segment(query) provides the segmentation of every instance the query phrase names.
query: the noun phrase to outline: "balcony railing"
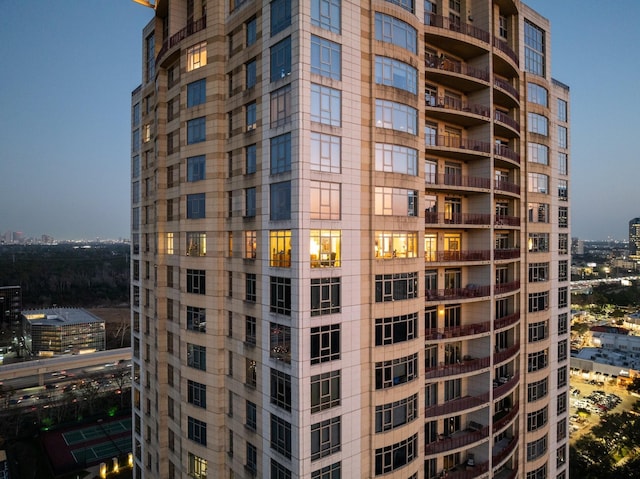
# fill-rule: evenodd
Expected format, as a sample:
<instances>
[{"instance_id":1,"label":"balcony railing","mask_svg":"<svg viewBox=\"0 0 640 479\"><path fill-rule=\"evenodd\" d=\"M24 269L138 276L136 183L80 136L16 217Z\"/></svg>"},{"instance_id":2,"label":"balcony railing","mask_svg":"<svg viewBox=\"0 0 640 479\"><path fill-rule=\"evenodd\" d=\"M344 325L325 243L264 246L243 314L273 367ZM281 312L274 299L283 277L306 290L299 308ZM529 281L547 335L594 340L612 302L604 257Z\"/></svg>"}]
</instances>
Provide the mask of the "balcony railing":
<instances>
[{"instance_id":1,"label":"balcony railing","mask_svg":"<svg viewBox=\"0 0 640 479\"><path fill-rule=\"evenodd\" d=\"M493 395L494 400L498 399L504 395L514 387L518 383L519 379L519 374L516 374L510 378L505 382L494 387L493 391L494 397ZM495 424L494 427L495 430Z\"/></svg>"},{"instance_id":2,"label":"balcony railing","mask_svg":"<svg viewBox=\"0 0 640 479\"><path fill-rule=\"evenodd\" d=\"M520 282L518 281L513 281L513 282L497 284L494 287L494 294L502 294L514 291L520 288Z\"/></svg>"},{"instance_id":3,"label":"balcony railing","mask_svg":"<svg viewBox=\"0 0 640 479\"><path fill-rule=\"evenodd\" d=\"M478 464L472 467L462 463L460 471L458 468L443 473L443 477L445 477L448 479L473 479L478 477L489 471L489 463L488 461Z\"/></svg>"},{"instance_id":4,"label":"balcony railing","mask_svg":"<svg viewBox=\"0 0 640 479\"><path fill-rule=\"evenodd\" d=\"M518 131L520 130L520 126L517 121L507 114L499 110L495 110L495 120L505 124Z\"/></svg>"},{"instance_id":5,"label":"balcony railing","mask_svg":"<svg viewBox=\"0 0 640 479\"><path fill-rule=\"evenodd\" d=\"M429 26L446 29L452 31L462 33L482 41L488 44L490 41L490 34L486 31L472 25L461 22L457 20L452 21L447 17L430 13L425 13L425 18L424 23Z\"/></svg>"},{"instance_id":6,"label":"balcony railing","mask_svg":"<svg viewBox=\"0 0 640 479\"><path fill-rule=\"evenodd\" d=\"M512 259L519 258L521 253L519 248L511 248L509 249L498 249L494 250L494 259L499 260Z\"/></svg>"},{"instance_id":7,"label":"balcony railing","mask_svg":"<svg viewBox=\"0 0 640 479\"><path fill-rule=\"evenodd\" d=\"M494 353L493 357L494 363L500 363L512 357L519 352L520 348L519 341L512 346L503 350Z\"/></svg>"},{"instance_id":8,"label":"balcony railing","mask_svg":"<svg viewBox=\"0 0 640 479\"><path fill-rule=\"evenodd\" d=\"M483 153L491 153L491 143L479 140L465 139L455 136L425 134L425 146L430 147L441 147L471 150Z\"/></svg>"},{"instance_id":9,"label":"balcony railing","mask_svg":"<svg viewBox=\"0 0 640 479\"><path fill-rule=\"evenodd\" d=\"M520 318L520 311L508 315L494 320L494 329L501 329L516 323Z\"/></svg>"},{"instance_id":10,"label":"balcony railing","mask_svg":"<svg viewBox=\"0 0 640 479\"><path fill-rule=\"evenodd\" d=\"M457 449L482 440L488 437L489 431L488 425L477 431L464 431L458 432L450 436L429 444L426 444L425 448L425 452L427 455Z\"/></svg>"},{"instance_id":11,"label":"balcony railing","mask_svg":"<svg viewBox=\"0 0 640 479\"><path fill-rule=\"evenodd\" d=\"M494 152L496 155L504 157L509 159L519 164L520 162L520 155L516 152L510 148L504 145L495 145Z\"/></svg>"},{"instance_id":12,"label":"balcony railing","mask_svg":"<svg viewBox=\"0 0 640 479\"><path fill-rule=\"evenodd\" d=\"M496 215L495 217L494 224L497 226L503 225L504 226L520 226L520 217L501 215Z\"/></svg>"},{"instance_id":13,"label":"balcony railing","mask_svg":"<svg viewBox=\"0 0 640 479\"><path fill-rule=\"evenodd\" d=\"M432 417L455 413L485 404L489 401L489 392L476 397L470 396L448 401L446 403L430 406L425 409L425 417Z\"/></svg>"},{"instance_id":14,"label":"balcony railing","mask_svg":"<svg viewBox=\"0 0 640 479\"><path fill-rule=\"evenodd\" d=\"M519 60L517 55L511 48L508 43L494 36L493 39L493 46L498 49L504 53L518 66L519 64Z\"/></svg>"},{"instance_id":15,"label":"balcony railing","mask_svg":"<svg viewBox=\"0 0 640 479\"><path fill-rule=\"evenodd\" d=\"M464 374L486 368L490 366L490 357L486 357L482 358L472 359L453 364L446 364L442 363L435 367L427 368L425 372L425 378L428 379L439 378L449 376Z\"/></svg>"},{"instance_id":16,"label":"balcony railing","mask_svg":"<svg viewBox=\"0 0 640 479\"><path fill-rule=\"evenodd\" d=\"M517 89L510 83L502 79L495 76L494 81L494 86L503 90L509 93L515 98L519 101L519 93Z\"/></svg>"},{"instance_id":17,"label":"balcony railing","mask_svg":"<svg viewBox=\"0 0 640 479\"><path fill-rule=\"evenodd\" d=\"M206 16L204 16L198 20L191 22L185 27L164 41L162 46L155 60L156 66L168 50L179 43L186 38L206 28Z\"/></svg>"},{"instance_id":18,"label":"balcony railing","mask_svg":"<svg viewBox=\"0 0 640 479\"><path fill-rule=\"evenodd\" d=\"M494 434L501 429L506 425L518 414L519 408L519 403L516 403L505 415L496 420L494 416L493 428L492 429Z\"/></svg>"},{"instance_id":19,"label":"balcony railing","mask_svg":"<svg viewBox=\"0 0 640 479\"><path fill-rule=\"evenodd\" d=\"M489 189L492 186L489 178L470 176L450 174L434 174L427 174L425 178L425 184L431 184L449 186L454 186Z\"/></svg>"},{"instance_id":20,"label":"balcony railing","mask_svg":"<svg viewBox=\"0 0 640 479\"><path fill-rule=\"evenodd\" d=\"M505 438L498 441L493 449L492 456L494 466L501 462L503 460L514 450L517 443L517 436L514 436L510 438Z\"/></svg>"},{"instance_id":21,"label":"balcony railing","mask_svg":"<svg viewBox=\"0 0 640 479\"><path fill-rule=\"evenodd\" d=\"M425 223L430 224L445 224L468 225L490 225L491 219L491 214L485 214L455 213L443 213L425 212Z\"/></svg>"},{"instance_id":22,"label":"balcony railing","mask_svg":"<svg viewBox=\"0 0 640 479\"><path fill-rule=\"evenodd\" d=\"M476 261L485 261L490 260L490 250L468 250L464 251L441 251L425 253L425 262L453 262Z\"/></svg>"},{"instance_id":23,"label":"balcony railing","mask_svg":"<svg viewBox=\"0 0 640 479\"><path fill-rule=\"evenodd\" d=\"M426 106L442 108L444 109L476 114L488 118L490 117L490 109L484 105L463 102L461 99L449 97L442 97L426 96L425 101Z\"/></svg>"},{"instance_id":24,"label":"balcony railing","mask_svg":"<svg viewBox=\"0 0 640 479\"><path fill-rule=\"evenodd\" d=\"M488 70L474 67L461 62L456 62L443 57L439 57L435 55L426 55L425 60L425 66L428 68L432 68L463 75L475 78L484 81L489 81L489 74Z\"/></svg>"},{"instance_id":25,"label":"balcony railing","mask_svg":"<svg viewBox=\"0 0 640 479\"><path fill-rule=\"evenodd\" d=\"M425 329L425 340L447 339L452 338L461 337L484 333L489 331L491 326L490 320L485 322L475 323L463 326L439 328L429 328Z\"/></svg>"},{"instance_id":26,"label":"balcony railing","mask_svg":"<svg viewBox=\"0 0 640 479\"><path fill-rule=\"evenodd\" d=\"M495 183L495 188L496 190L505 191L512 193L519 194L520 192L520 186L514 183L509 182L504 180L496 180Z\"/></svg>"},{"instance_id":27,"label":"balcony railing","mask_svg":"<svg viewBox=\"0 0 640 479\"><path fill-rule=\"evenodd\" d=\"M483 286L471 284L464 288L436 289L438 290L428 289L425 292L425 297L426 301L441 300L466 299L472 297L481 297L490 295L490 286L486 285Z\"/></svg>"}]
</instances>

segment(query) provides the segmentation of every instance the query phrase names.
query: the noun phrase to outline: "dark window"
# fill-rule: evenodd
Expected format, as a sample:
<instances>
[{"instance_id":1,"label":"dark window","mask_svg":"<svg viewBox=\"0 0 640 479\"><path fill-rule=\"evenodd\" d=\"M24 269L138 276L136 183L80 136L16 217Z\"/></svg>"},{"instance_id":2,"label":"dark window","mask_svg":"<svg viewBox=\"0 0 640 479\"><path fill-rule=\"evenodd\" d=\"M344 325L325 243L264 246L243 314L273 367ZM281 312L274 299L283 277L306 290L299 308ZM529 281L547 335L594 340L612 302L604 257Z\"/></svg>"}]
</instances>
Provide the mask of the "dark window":
<instances>
[{"instance_id":1,"label":"dark window","mask_svg":"<svg viewBox=\"0 0 640 479\"><path fill-rule=\"evenodd\" d=\"M257 81L257 61L254 59L246 64L246 89L249 89L255 86Z\"/></svg>"},{"instance_id":2,"label":"dark window","mask_svg":"<svg viewBox=\"0 0 640 479\"><path fill-rule=\"evenodd\" d=\"M342 463L338 462L331 465L322 468L316 471L313 471L311 475L311 479L341 479L341 464Z\"/></svg>"},{"instance_id":3,"label":"dark window","mask_svg":"<svg viewBox=\"0 0 640 479\"><path fill-rule=\"evenodd\" d=\"M256 188L246 188L245 191L245 217L256 217Z\"/></svg>"},{"instance_id":4,"label":"dark window","mask_svg":"<svg viewBox=\"0 0 640 479\"><path fill-rule=\"evenodd\" d=\"M419 454L416 435L392 445L377 449L375 453L375 474L380 475L385 474L401 467L413 461Z\"/></svg>"},{"instance_id":5,"label":"dark window","mask_svg":"<svg viewBox=\"0 0 640 479\"><path fill-rule=\"evenodd\" d=\"M375 428L376 432L381 432L393 429L399 427L412 421L419 417L418 402L418 396L415 394L408 398L384 405L376 406L375 411Z\"/></svg>"},{"instance_id":6,"label":"dark window","mask_svg":"<svg viewBox=\"0 0 640 479\"><path fill-rule=\"evenodd\" d=\"M291 314L291 278L275 277L270 277L270 311L276 313L282 314L290 316Z\"/></svg>"},{"instance_id":7,"label":"dark window","mask_svg":"<svg viewBox=\"0 0 640 479\"><path fill-rule=\"evenodd\" d=\"M256 42L257 38L257 18L253 18L246 22L246 45L249 46Z\"/></svg>"},{"instance_id":8,"label":"dark window","mask_svg":"<svg viewBox=\"0 0 640 479\"><path fill-rule=\"evenodd\" d=\"M206 79L203 79L187 84L187 107L191 107L202 104L206 103Z\"/></svg>"},{"instance_id":9,"label":"dark window","mask_svg":"<svg viewBox=\"0 0 640 479\"><path fill-rule=\"evenodd\" d=\"M270 393L271 403L287 411L291 411L292 392L291 387L291 379L290 375L284 373L274 369L271 369L271 389Z\"/></svg>"},{"instance_id":10,"label":"dark window","mask_svg":"<svg viewBox=\"0 0 640 479\"><path fill-rule=\"evenodd\" d=\"M340 313L341 301L340 295L341 287L341 278L319 278L317 279L311 279L311 316Z\"/></svg>"},{"instance_id":11,"label":"dark window","mask_svg":"<svg viewBox=\"0 0 640 479\"><path fill-rule=\"evenodd\" d=\"M311 425L311 460L313 461L333 454L341 450L341 417L336 417Z\"/></svg>"},{"instance_id":12,"label":"dark window","mask_svg":"<svg viewBox=\"0 0 640 479\"><path fill-rule=\"evenodd\" d=\"M291 171L291 134L289 133L278 136L271 139L271 148L270 146L271 157L270 166L271 170L271 174L281 173Z\"/></svg>"},{"instance_id":13,"label":"dark window","mask_svg":"<svg viewBox=\"0 0 640 479\"><path fill-rule=\"evenodd\" d=\"M292 477L291 471L284 466L273 459L271 459L271 472L270 479L291 479Z\"/></svg>"},{"instance_id":14,"label":"dark window","mask_svg":"<svg viewBox=\"0 0 640 479\"><path fill-rule=\"evenodd\" d=\"M208 445L207 444L207 424L204 422L188 416L188 438L204 446Z\"/></svg>"},{"instance_id":15,"label":"dark window","mask_svg":"<svg viewBox=\"0 0 640 479\"><path fill-rule=\"evenodd\" d=\"M197 294L206 294L206 274L205 270L199 270L187 269L186 277L187 279L187 292Z\"/></svg>"},{"instance_id":16,"label":"dark window","mask_svg":"<svg viewBox=\"0 0 640 479\"><path fill-rule=\"evenodd\" d=\"M270 357L274 359L280 360L288 364L291 362L291 327L275 323L270 323Z\"/></svg>"},{"instance_id":17,"label":"dark window","mask_svg":"<svg viewBox=\"0 0 640 479\"><path fill-rule=\"evenodd\" d=\"M187 329L189 330L201 332L206 332L206 309L197 307L187 306L186 310L187 322Z\"/></svg>"},{"instance_id":18,"label":"dark window","mask_svg":"<svg viewBox=\"0 0 640 479\"><path fill-rule=\"evenodd\" d=\"M394 386L412 381L418 376L418 358L417 353L413 355L383 362L377 362L375 366L375 385L377 390L381 389L390 388Z\"/></svg>"},{"instance_id":19,"label":"dark window","mask_svg":"<svg viewBox=\"0 0 640 479\"><path fill-rule=\"evenodd\" d=\"M199 407L206 408L206 385L190 380L187 381L188 397L188 401L189 403Z\"/></svg>"},{"instance_id":20,"label":"dark window","mask_svg":"<svg viewBox=\"0 0 640 479\"><path fill-rule=\"evenodd\" d=\"M376 346L393 344L410 340L415 338L418 330L417 325L418 313L384 318L377 318L375 321L375 342Z\"/></svg>"},{"instance_id":21,"label":"dark window","mask_svg":"<svg viewBox=\"0 0 640 479\"><path fill-rule=\"evenodd\" d=\"M316 364L340 359L340 324L335 324L324 326L311 328L311 364Z\"/></svg>"},{"instance_id":22,"label":"dark window","mask_svg":"<svg viewBox=\"0 0 640 479\"><path fill-rule=\"evenodd\" d=\"M187 182L193 182L205 179L205 168L206 162L205 155L198 156L187 158Z\"/></svg>"},{"instance_id":23,"label":"dark window","mask_svg":"<svg viewBox=\"0 0 640 479\"><path fill-rule=\"evenodd\" d=\"M206 347L189 343L187 343L187 362L188 366L201 370L206 371Z\"/></svg>"},{"instance_id":24,"label":"dark window","mask_svg":"<svg viewBox=\"0 0 640 479\"><path fill-rule=\"evenodd\" d=\"M418 291L418 280L417 273L395 273L397 274L375 275L375 298L376 302L383 302L408 299L417 297Z\"/></svg>"},{"instance_id":25,"label":"dark window","mask_svg":"<svg viewBox=\"0 0 640 479\"><path fill-rule=\"evenodd\" d=\"M255 144L254 145L250 145L246 147L245 152L245 162L246 174L251 174L256 172L257 164L257 148Z\"/></svg>"},{"instance_id":26,"label":"dark window","mask_svg":"<svg viewBox=\"0 0 640 479\"><path fill-rule=\"evenodd\" d=\"M271 83L275 81L290 75L292 66L291 55L291 38L288 37L271 47L270 52L270 59L271 73L270 77Z\"/></svg>"},{"instance_id":27,"label":"dark window","mask_svg":"<svg viewBox=\"0 0 640 479\"><path fill-rule=\"evenodd\" d=\"M246 316L245 323L245 342L250 345L255 345L257 337L256 327L256 318L251 316Z\"/></svg>"},{"instance_id":28,"label":"dark window","mask_svg":"<svg viewBox=\"0 0 640 479\"><path fill-rule=\"evenodd\" d=\"M198 193L196 194L189 194L186 199L187 205L187 219L197 219L204 218L206 213L205 198L205 193Z\"/></svg>"},{"instance_id":29,"label":"dark window","mask_svg":"<svg viewBox=\"0 0 640 479\"><path fill-rule=\"evenodd\" d=\"M257 275L253 273L246 273L246 295L245 297L246 301L256 302L257 298Z\"/></svg>"},{"instance_id":30,"label":"dark window","mask_svg":"<svg viewBox=\"0 0 640 479\"><path fill-rule=\"evenodd\" d=\"M271 36L273 36L287 27L291 24L291 0L272 0L271 5Z\"/></svg>"},{"instance_id":31,"label":"dark window","mask_svg":"<svg viewBox=\"0 0 640 479\"><path fill-rule=\"evenodd\" d=\"M311 377L311 412L313 413L328 409L340 405L341 400L340 383L341 376L340 371L333 371Z\"/></svg>"},{"instance_id":32,"label":"dark window","mask_svg":"<svg viewBox=\"0 0 640 479\"><path fill-rule=\"evenodd\" d=\"M255 431L257 428L257 408L256 404L252 402L247 400L246 403L246 420L245 425L250 429Z\"/></svg>"},{"instance_id":33,"label":"dark window","mask_svg":"<svg viewBox=\"0 0 640 479\"><path fill-rule=\"evenodd\" d=\"M292 436L290 423L279 417L271 413L270 418L270 444L271 448L285 457L291 459L291 454Z\"/></svg>"},{"instance_id":34,"label":"dark window","mask_svg":"<svg viewBox=\"0 0 640 479\"><path fill-rule=\"evenodd\" d=\"M291 219L291 181L286 181L284 182L270 184L270 195L271 199L270 204L270 220L287 220Z\"/></svg>"},{"instance_id":35,"label":"dark window","mask_svg":"<svg viewBox=\"0 0 640 479\"><path fill-rule=\"evenodd\" d=\"M187 144L191 144L205 141L206 137L206 121L205 117L202 117L187 121Z\"/></svg>"}]
</instances>

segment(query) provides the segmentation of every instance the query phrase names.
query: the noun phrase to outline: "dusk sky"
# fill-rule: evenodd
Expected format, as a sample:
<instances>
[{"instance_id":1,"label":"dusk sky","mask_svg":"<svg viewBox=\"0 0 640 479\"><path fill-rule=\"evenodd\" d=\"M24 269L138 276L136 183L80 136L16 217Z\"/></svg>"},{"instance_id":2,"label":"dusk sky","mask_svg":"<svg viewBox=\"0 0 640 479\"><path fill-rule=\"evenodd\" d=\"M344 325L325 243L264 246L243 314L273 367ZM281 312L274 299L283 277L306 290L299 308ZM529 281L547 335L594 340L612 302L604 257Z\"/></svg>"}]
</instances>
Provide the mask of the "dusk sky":
<instances>
[{"instance_id":1,"label":"dusk sky","mask_svg":"<svg viewBox=\"0 0 640 479\"><path fill-rule=\"evenodd\" d=\"M141 31L154 12L129 0L0 0L0 61L3 70L0 80L0 234L8 230L21 231L27 236L53 235L56 239L129 238L130 206L130 92L140 83ZM611 9L594 0L528 0L530 6L551 20L552 76L571 86L571 122L570 188L572 235L585 239L628 238L628 220L640 216L638 180L640 173L636 142L640 137L636 116L640 108L640 96L637 92L640 62L635 49L640 42L640 0L623 0Z\"/></svg>"}]
</instances>

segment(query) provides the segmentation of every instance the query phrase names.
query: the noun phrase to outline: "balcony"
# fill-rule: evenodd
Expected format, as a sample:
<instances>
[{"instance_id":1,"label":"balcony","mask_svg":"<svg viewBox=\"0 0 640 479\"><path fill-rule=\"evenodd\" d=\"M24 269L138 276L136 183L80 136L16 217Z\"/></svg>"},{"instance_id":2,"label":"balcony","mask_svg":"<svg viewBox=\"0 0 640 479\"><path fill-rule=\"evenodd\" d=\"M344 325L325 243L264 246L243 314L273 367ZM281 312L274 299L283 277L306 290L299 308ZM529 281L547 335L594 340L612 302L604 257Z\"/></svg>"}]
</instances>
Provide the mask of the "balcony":
<instances>
[{"instance_id":1,"label":"balcony","mask_svg":"<svg viewBox=\"0 0 640 479\"><path fill-rule=\"evenodd\" d=\"M520 186L514 183L508 181L502 180L496 180L495 182L494 189L500 191L516 194L520 195Z\"/></svg>"},{"instance_id":2,"label":"balcony","mask_svg":"<svg viewBox=\"0 0 640 479\"><path fill-rule=\"evenodd\" d=\"M186 38L206 28L206 16L204 16L196 21L190 23L185 27L167 39L163 44L155 60L156 68L159 66L161 60L168 51Z\"/></svg>"},{"instance_id":3,"label":"balcony","mask_svg":"<svg viewBox=\"0 0 640 479\"><path fill-rule=\"evenodd\" d=\"M464 374L484 369L490 367L490 357L483 358L468 359L456 364L447 364L441 363L435 367L425 369L425 379L431 379Z\"/></svg>"},{"instance_id":4,"label":"balcony","mask_svg":"<svg viewBox=\"0 0 640 479\"><path fill-rule=\"evenodd\" d=\"M520 257L521 252L520 248L511 248L509 249L498 249L494 250L494 260L501 260L516 259Z\"/></svg>"},{"instance_id":5,"label":"balcony","mask_svg":"<svg viewBox=\"0 0 640 479\"><path fill-rule=\"evenodd\" d=\"M429 406L425 409L425 417L433 418L433 417L451 414L477 407L485 405L489 400L489 392L476 397L470 396L447 401L447 403Z\"/></svg>"},{"instance_id":6,"label":"balcony","mask_svg":"<svg viewBox=\"0 0 640 479\"><path fill-rule=\"evenodd\" d=\"M520 227L520 217L511 216L503 215L495 215L494 222L494 226L505 226Z\"/></svg>"},{"instance_id":7,"label":"balcony","mask_svg":"<svg viewBox=\"0 0 640 479\"><path fill-rule=\"evenodd\" d=\"M520 311L508 315L494 320L494 329L498 330L509 326L517 323L520 318Z\"/></svg>"},{"instance_id":8,"label":"balcony","mask_svg":"<svg viewBox=\"0 0 640 479\"><path fill-rule=\"evenodd\" d=\"M485 322L475 323L463 326L439 328L429 328L425 329L425 340L427 341L431 340L456 338L484 333L490 331L491 323L487 321Z\"/></svg>"},{"instance_id":9,"label":"balcony","mask_svg":"<svg viewBox=\"0 0 640 479\"><path fill-rule=\"evenodd\" d=\"M454 188L446 188L449 187L474 188L479 189L491 189L491 183L489 178L471 176L450 174L428 174L425 178L425 184L430 185L430 189L434 189L434 187L441 187L444 189L456 189Z\"/></svg>"},{"instance_id":10,"label":"balcony","mask_svg":"<svg viewBox=\"0 0 640 479\"><path fill-rule=\"evenodd\" d=\"M493 46L503 53L515 64L516 68L520 67L519 66L519 60L518 56L508 44L508 43L501 39L494 36L493 39Z\"/></svg>"},{"instance_id":11,"label":"balcony","mask_svg":"<svg viewBox=\"0 0 640 479\"><path fill-rule=\"evenodd\" d=\"M520 350L520 345L518 341L512 346L494 353L493 358L494 364L501 363L515 356Z\"/></svg>"},{"instance_id":12,"label":"balcony","mask_svg":"<svg viewBox=\"0 0 640 479\"><path fill-rule=\"evenodd\" d=\"M503 294L515 291L519 289L520 287L520 282L518 281L512 281L512 282L497 284L494 287L494 294L498 295L499 294Z\"/></svg>"},{"instance_id":13,"label":"balcony","mask_svg":"<svg viewBox=\"0 0 640 479\"><path fill-rule=\"evenodd\" d=\"M425 301L446 300L454 300L488 296L490 295L490 286L488 285L481 286L481 285L470 284L463 288L459 288L439 289L435 290L429 289L425 291Z\"/></svg>"},{"instance_id":14,"label":"balcony","mask_svg":"<svg viewBox=\"0 0 640 479\"><path fill-rule=\"evenodd\" d=\"M519 103L520 96L518 90L509 82L498 77L494 77L494 87L506 93L510 96L516 101L515 106Z\"/></svg>"},{"instance_id":15,"label":"balcony","mask_svg":"<svg viewBox=\"0 0 640 479\"><path fill-rule=\"evenodd\" d=\"M437 135L425 133L425 148L429 150L437 150L439 155L446 156L458 159L467 159L471 160L480 158L484 160L491 152L491 143L485 141L462 138L458 136Z\"/></svg>"},{"instance_id":16,"label":"balcony","mask_svg":"<svg viewBox=\"0 0 640 479\"><path fill-rule=\"evenodd\" d=\"M505 158L514 162L515 163L520 164L520 155L516 152L510 148L504 145L496 144L494 148L494 153L499 156Z\"/></svg>"},{"instance_id":17,"label":"balcony","mask_svg":"<svg viewBox=\"0 0 640 479\"><path fill-rule=\"evenodd\" d=\"M494 118L496 122L496 133L503 136L519 137L520 133L520 127L519 123L513 118L504 112L499 110L495 110Z\"/></svg>"},{"instance_id":18,"label":"balcony","mask_svg":"<svg viewBox=\"0 0 640 479\"><path fill-rule=\"evenodd\" d=\"M465 102L458 98L448 97L436 97L427 95L425 99L425 103L430 118L454 122L458 125L468 127L482 124L490 119L490 109L484 105Z\"/></svg>"},{"instance_id":19,"label":"balcony","mask_svg":"<svg viewBox=\"0 0 640 479\"><path fill-rule=\"evenodd\" d=\"M457 432L449 436L444 436L439 440L425 445L425 454L430 455L461 448L473 443L481 441L484 439L488 438L489 432L488 425L478 430L466 430Z\"/></svg>"},{"instance_id":20,"label":"balcony","mask_svg":"<svg viewBox=\"0 0 640 479\"><path fill-rule=\"evenodd\" d=\"M517 437L513 436L512 438L506 437L497 442L494 447L492 452L493 466L497 466L500 462L507 458L509 455L515 448L517 444Z\"/></svg>"},{"instance_id":21,"label":"balcony","mask_svg":"<svg viewBox=\"0 0 640 479\"><path fill-rule=\"evenodd\" d=\"M489 463L488 461L474 466L469 466L465 464L460 465L455 468L444 473L443 477L445 477L448 479L474 479L482 476L489 471Z\"/></svg>"},{"instance_id":22,"label":"balcony","mask_svg":"<svg viewBox=\"0 0 640 479\"><path fill-rule=\"evenodd\" d=\"M437 213L425 211L425 224L452 225L465 225L490 226L491 222L491 214L467 213Z\"/></svg>"},{"instance_id":23,"label":"balcony","mask_svg":"<svg viewBox=\"0 0 640 479\"><path fill-rule=\"evenodd\" d=\"M430 55L426 55L425 60L425 65L427 73L427 79L450 85L458 90L468 92L477 91L489 87L489 70L471 66L465 63L451 60L443 56Z\"/></svg>"},{"instance_id":24,"label":"balcony","mask_svg":"<svg viewBox=\"0 0 640 479\"><path fill-rule=\"evenodd\" d=\"M464 251L442 251L430 252L425 254L425 262L458 262L481 261L489 261L491 252L490 250L468 250Z\"/></svg>"},{"instance_id":25,"label":"balcony","mask_svg":"<svg viewBox=\"0 0 640 479\"><path fill-rule=\"evenodd\" d=\"M452 21L447 17L430 13L425 13L425 17L424 24L428 26L444 29L448 31L457 32L489 44L490 40L490 34L486 31L472 25L458 21Z\"/></svg>"},{"instance_id":26,"label":"balcony","mask_svg":"<svg viewBox=\"0 0 640 479\"><path fill-rule=\"evenodd\" d=\"M508 411L502 411L494 416L493 421L493 425L492 430L494 434L503 428L509 423L517 416L519 409L519 404L517 403Z\"/></svg>"},{"instance_id":27,"label":"balcony","mask_svg":"<svg viewBox=\"0 0 640 479\"><path fill-rule=\"evenodd\" d=\"M519 378L519 374L515 374L510 378L503 378L503 382L500 385L500 381L494 382L493 397L494 400L498 399L505 395L510 391L518 384ZM496 427L494 423L494 431Z\"/></svg>"}]
</instances>

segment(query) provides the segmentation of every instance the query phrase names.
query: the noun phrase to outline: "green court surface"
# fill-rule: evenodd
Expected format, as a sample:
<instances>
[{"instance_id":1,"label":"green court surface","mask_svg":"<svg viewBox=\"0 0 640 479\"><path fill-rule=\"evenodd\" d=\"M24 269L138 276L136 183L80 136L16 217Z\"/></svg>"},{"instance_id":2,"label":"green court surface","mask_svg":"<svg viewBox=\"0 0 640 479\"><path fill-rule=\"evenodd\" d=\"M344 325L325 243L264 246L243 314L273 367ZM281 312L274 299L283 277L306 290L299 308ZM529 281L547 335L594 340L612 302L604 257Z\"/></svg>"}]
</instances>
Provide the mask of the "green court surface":
<instances>
[{"instance_id":1,"label":"green court surface","mask_svg":"<svg viewBox=\"0 0 640 479\"><path fill-rule=\"evenodd\" d=\"M129 452L132 447L132 442L131 437L126 436L112 441L100 443L90 447L74 449L71 453L76 463L80 464L85 463L89 463L95 461L100 461L119 456L120 454Z\"/></svg>"},{"instance_id":2,"label":"green court surface","mask_svg":"<svg viewBox=\"0 0 640 479\"><path fill-rule=\"evenodd\" d=\"M67 445L71 446L77 444L82 443L104 437L106 435L114 436L131 430L131 419L124 419L119 421L111 422L100 425L92 425L82 429L64 433L62 435ZM126 449L130 449L129 445Z\"/></svg>"}]
</instances>

